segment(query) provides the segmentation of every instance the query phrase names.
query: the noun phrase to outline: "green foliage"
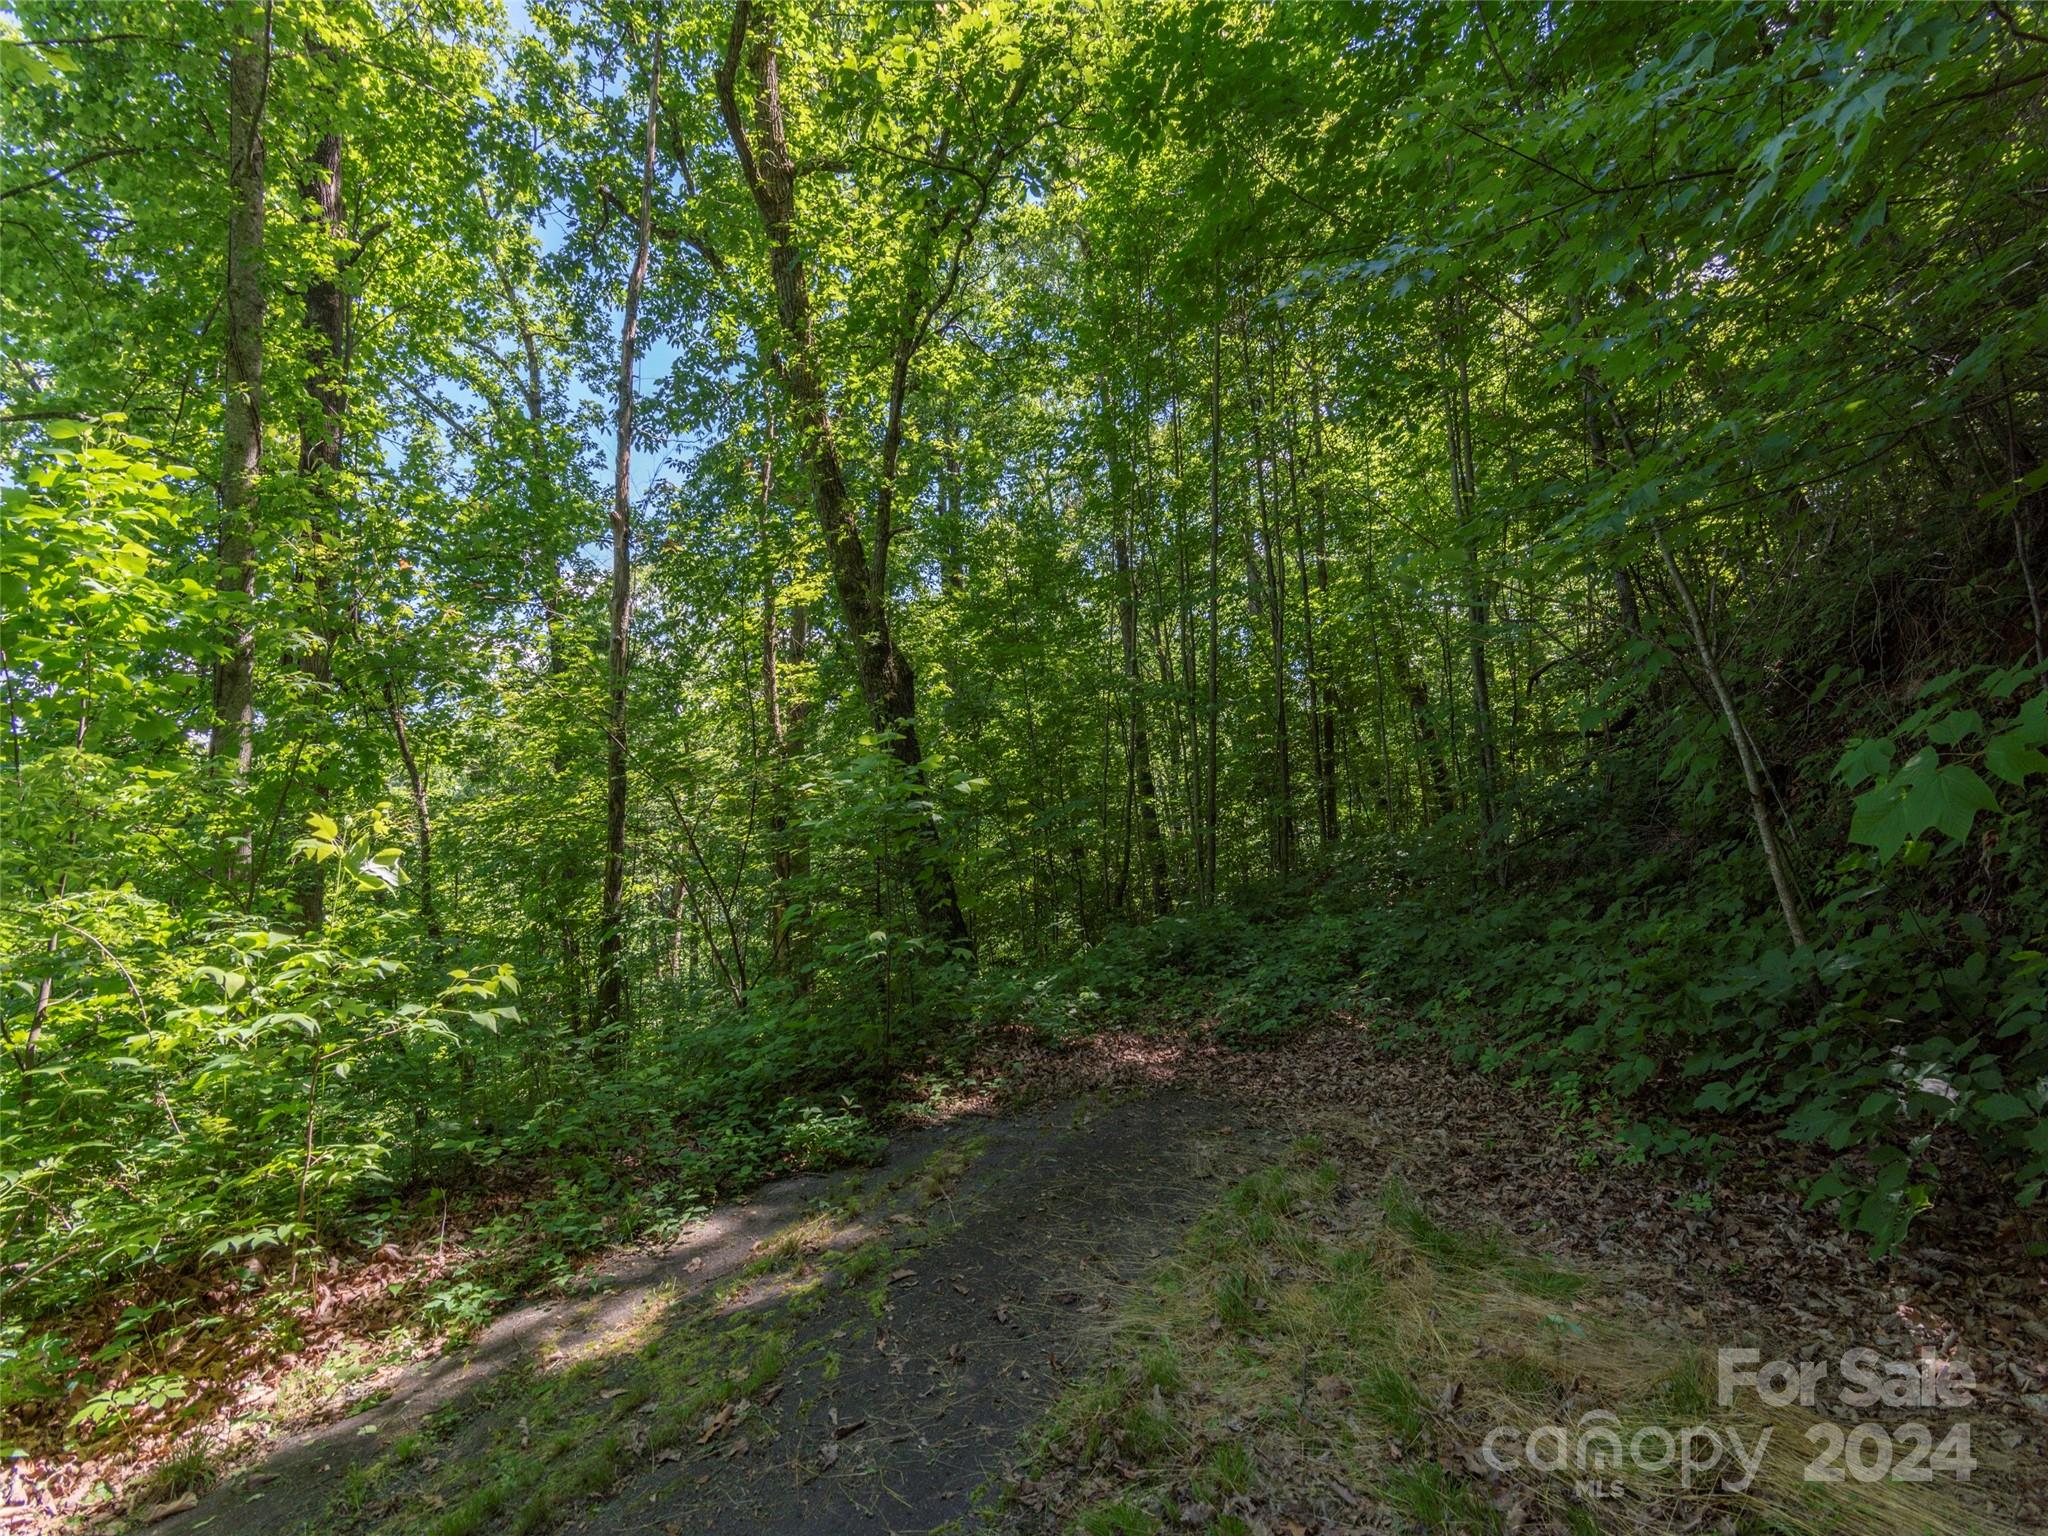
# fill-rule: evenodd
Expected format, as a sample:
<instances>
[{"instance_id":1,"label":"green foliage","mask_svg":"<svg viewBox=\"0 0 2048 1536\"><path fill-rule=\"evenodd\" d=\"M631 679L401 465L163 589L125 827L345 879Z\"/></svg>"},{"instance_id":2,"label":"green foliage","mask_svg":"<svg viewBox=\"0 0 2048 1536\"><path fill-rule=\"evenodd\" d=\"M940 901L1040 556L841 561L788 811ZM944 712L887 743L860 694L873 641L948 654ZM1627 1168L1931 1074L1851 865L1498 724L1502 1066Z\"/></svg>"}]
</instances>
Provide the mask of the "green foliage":
<instances>
[{"instance_id":1,"label":"green foliage","mask_svg":"<svg viewBox=\"0 0 2048 1536\"><path fill-rule=\"evenodd\" d=\"M872 1157L875 1111L906 1074L956 1071L981 1019L1067 1039L1099 1029L1196 1026L1255 1047L1341 1006L1442 1038L1471 1064L1544 1084L1581 1157L1722 1156L1740 1118L1773 1124L1838 1160L1810 1191L1883 1246L1941 1212L1958 1177L2035 1204L2048 1185L2043 547L2048 545L2039 8L1255 6L1240 0L755 9L732 60L733 6L365 0L201 7L20 0L0 15L0 1031L0 1393L52 1436L177 1412L166 1387L200 1351L197 1313L116 1324L121 1311L236 1286L289 1325L293 1261L384 1238L461 1187L524 1189L475 1266L420 1303L453 1332L615 1236L667 1230L749 1180ZM627 174L657 94L644 296L629 346L620 307L640 241ZM616 550L607 479L623 404L635 423ZM253 482L226 462L246 407L258 418ZM229 215L259 170L260 254ZM255 111L265 155L229 154L230 123ZM758 178L788 164L793 213ZM261 104L228 99L258 64Z\"/></svg>"},{"instance_id":2,"label":"green foliage","mask_svg":"<svg viewBox=\"0 0 2048 1536\"><path fill-rule=\"evenodd\" d=\"M884 1143L858 1114L845 1109L829 1113L817 1105L805 1105L783 1123L782 1142L793 1165L803 1170L822 1170L849 1164L869 1163L877 1160Z\"/></svg>"},{"instance_id":3,"label":"green foliage","mask_svg":"<svg viewBox=\"0 0 2048 1536\"><path fill-rule=\"evenodd\" d=\"M466 1037L517 1018L509 969L457 973L423 1000L407 996L406 967L260 928L201 929L183 937L155 905L134 898L109 905L72 899L36 914L58 939L82 941L75 972L18 1038L25 1088L0 1106L0 1147L7 1154L0 1203L17 1317L30 1320L78 1304L102 1287L196 1261L239 1258L302 1245L388 1180L414 1134L405 1085L435 1080ZM10 1323L7 1347L19 1352L23 1329Z\"/></svg>"},{"instance_id":4,"label":"green foliage","mask_svg":"<svg viewBox=\"0 0 2048 1536\"><path fill-rule=\"evenodd\" d=\"M1324 1018L1329 1008L1347 997L1356 978L1357 935L1346 913L1321 906L1311 890L1278 888L1250 895L1243 904L1191 912L1117 930L1064 964L986 980L977 993L977 1009L986 1017L1018 1019L1053 1041L1070 1040L1106 1029L1177 1030L1205 1026L1234 1046L1272 1044Z\"/></svg>"},{"instance_id":5,"label":"green foliage","mask_svg":"<svg viewBox=\"0 0 2048 1536\"><path fill-rule=\"evenodd\" d=\"M1921 690L1922 706L1898 723L1890 737L1854 740L1844 752L1836 773L1849 788L1870 784L1857 795L1848 835L1851 842L1873 848L1880 863L1901 856L1925 858L1929 852L1920 841L1928 831L1940 831L1954 843L1967 842L1979 812L1997 814L2001 805L1980 774L1959 756L1974 752L1988 772L2008 786L2023 788L2031 775L2048 772L2048 693L2041 692L2039 676L2031 669L1974 667L1955 670L1928 682ZM1957 703L1974 685L2010 714L1989 726L1977 709ZM1927 742L1896 770L1892 765L1898 738L1918 736ZM2015 708L2010 704L2015 692L2031 683L2035 691Z\"/></svg>"},{"instance_id":6,"label":"green foliage","mask_svg":"<svg viewBox=\"0 0 2048 1536\"><path fill-rule=\"evenodd\" d=\"M1603 864L1509 897L1473 893L1450 872L1402 889L1401 904L1361 919L1365 986L1479 1066L1558 1083L1574 1097L1592 1088L1625 1117L1654 1118L1660 1109L1769 1117L1795 1141L1821 1143L1844 1157L1810 1191L1815 1200L1839 1199L1844 1223L1889 1247L1935 1197L1939 1168L1965 1152L2002 1169L2019 1204L2038 1200L2045 1172L2041 1082L2048 1069L2043 960L2029 937L2048 926L2040 895L2038 811L2030 806L1996 843L1974 853L1953 842L1918 861L1903 860L1874 886L1869 855L1845 854L1825 916L1832 936L1824 948L1795 952L1741 893L1751 885L1737 848L1696 848L1679 858ZM1925 898L1964 871L1963 856L2020 902L2001 941L1973 911L1940 910ZM1704 1130L1644 1128L1629 1145L1712 1160L1714 1143Z\"/></svg>"}]
</instances>

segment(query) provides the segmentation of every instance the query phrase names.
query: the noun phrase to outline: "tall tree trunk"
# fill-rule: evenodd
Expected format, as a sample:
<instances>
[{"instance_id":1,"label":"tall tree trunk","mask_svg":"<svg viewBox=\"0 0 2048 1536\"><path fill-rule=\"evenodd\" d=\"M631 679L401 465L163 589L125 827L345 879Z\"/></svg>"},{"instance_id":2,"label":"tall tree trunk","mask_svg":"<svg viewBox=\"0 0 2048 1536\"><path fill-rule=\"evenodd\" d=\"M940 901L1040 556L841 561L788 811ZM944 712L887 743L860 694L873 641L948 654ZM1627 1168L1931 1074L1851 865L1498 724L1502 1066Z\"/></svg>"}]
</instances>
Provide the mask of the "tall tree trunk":
<instances>
[{"instance_id":1,"label":"tall tree trunk","mask_svg":"<svg viewBox=\"0 0 2048 1536\"><path fill-rule=\"evenodd\" d=\"M1426 680L1416 671L1404 637L1397 624L1389 648L1396 689L1408 706L1410 722L1423 777L1425 817L1432 808L1437 816L1449 813L1456 805L1451 768L1429 699Z\"/></svg>"},{"instance_id":2,"label":"tall tree trunk","mask_svg":"<svg viewBox=\"0 0 2048 1536\"><path fill-rule=\"evenodd\" d=\"M1187 888L1198 903L1202 898L1202 839L1204 784L1200 746L1201 715L1192 576L1190 570L1182 491L1185 467L1179 403L1178 381L1175 377L1169 418L1173 439L1174 473L1174 547L1177 604L1175 617L1180 655L1181 695L1174 714L1184 763L1183 780L1187 798Z\"/></svg>"},{"instance_id":3,"label":"tall tree trunk","mask_svg":"<svg viewBox=\"0 0 2048 1536\"><path fill-rule=\"evenodd\" d=\"M1137 817L1139 849L1147 880L1152 914L1163 915L1168 907L1138 637L1137 587L1131 549L1135 494L1130 464L1125 453L1110 380L1105 375L1100 382L1101 422L1116 529L1113 541L1122 665L1127 695L1125 778ZM1128 852L1118 877L1112 906L1121 912L1128 896ZM1126 818L1125 843L1128 850L1131 831Z\"/></svg>"},{"instance_id":4,"label":"tall tree trunk","mask_svg":"<svg viewBox=\"0 0 2048 1536\"><path fill-rule=\"evenodd\" d=\"M556 494L547 463L547 401L540 339L525 299L507 271L494 263L492 269L517 329L523 363L520 391L525 417L519 445L527 514L550 531L543 569L535 582L535 596L543 619L546 673L558 685L567 674L569 660L564 642L563 582L551 516ZM562 975L561 1002L571 1034L580 1034L583 1020L582 948L570 893L581 890L587 877L579 840L572 839L545 894L549 923L557 943ZM566 733L558 737L551 759L551 771L559 782L575 768L575 759Z\"/></svg>"},{"instance_id":5,"label":"tall tree trunk","mask_svg":"<svg viewBox=\"0 0 2048 1536\"><path fill-rule=\"evenodd\" d=\"M1752 817L1788 935L1796 948L1808 947L1797 886L1776 829L1762 763L1734 695L1716 657L1707 625L1691 586L1677 560L1661 519L1652 522L1653 543L1664 571L1679 598L1681 614L1736 753ZM1636 444L1610 395L1602 401L1633 464L1642 460Z\"/></svg>"},{"instance_id":6,"label":"tall tree trunk","mask_svg":"<svg viewBox=\"0 0 2048 1536\"><path fill-rule=\"evenodd\" d=\"M1467 615L1467 642L1474 729L1474 761L1477 795L1489 862L1500 875L1499 770L1491 694L1492 686L1489 653L1489 605L1480 555L1482 535L1478 520L1475 460L1471 435L1470 375L1462 327L1462 307L1452 308L1458 324L1443 343L1452 371L1446 394L1446 427L1454 508L1463 556Z\"/></svg>"},{"instance_id":7,"label":"tall tree trunk","mask_svg":"<svg viewBox=\"0 0 2048 1536\"><path fill-rule=\"evenodd\" d=\"M1130 700L1127 745L1127 776L1134 785L1139 825L1140 850L1150 890L1151 912L1158 917L1169 910L1146 709L1138 646L1135 575L1127 536L1117 534L1114 551L1119 583L1119 614L1125 675Z\"/></svg>"},{"instance_id":8,"label":"tall tree trunk","mask_svg":"<svg viewBox=\"0 0 2048 1536\"><path fill-rule=\"evenodd\" d=\"M1659 558L1680 599L1682 613L1708 681L1729 730L1751 810L1781 913L1795 947L1807 947L1796 887L1772 818L1762 766L1732 693L1712 649L1705 621L1692 589L1679 566L1661 523L1654 524L1654 539Z\"/></svg>"},{"instance_id":9,"label":"tall tree trunk","mask_svg":"<svg viewBox=\"0 0 2048 1536\"><path fill-rule=\"evenodd\" d=\"M944 445L941 474L941 522L939 532L941 586L946 593L960 593L966 591L967 575L965 550L966 536L963 508L962 483L963 470L956 427L950 420L942 426Z\"/></svg>"},{"instance_id":10,"label":"tall tree trunk","mask_svg":"<svg viewBox=\"0 0 2048 1536\"><path fill-rule=\"evenodd\" d=\"M1325 685L1317 659L1315 621L1308 566L1308 536L1302 511L1298 480L1299 436L1295 412L1290 404L1287 414L1287 494L1293 541L1295 567L1302 618L1302 656L1308 691L1308 734L1319 838L1325 849L1336 840L1334 796L1325 797L1325 785L1334 786L1334 772L1325 759Z\"/></svg>"},{"instance_id":11,"label":"tall tree trunk","mask_svg":"<svg viewBox=\"0 0 2048 1536\"><path fill-rule=\"evenodd\" d=\"M1252 359L1248 317L1241 330L1246 383L1250 396L1248 415L1251 433L1259 549L1249 574L1255 618L1262 605L1269 624L1270 664L1274 734L1273 781L1269 799L1273 824L1275 867L1282 877L1292 874L1295 832L1292 798L1288 700L1286 685L1284 554L1279 551L1277 485L1269 497L1262 413L1265 403Z\"/></svg>"},{"instance_id":12,"label":"tall tree trunk","mask_svg":"<svg viewBox=\"0 0 2048 1536\"><path fill-rule=\"evenodd\" d=\"M1211 344L1209 490L1206 716L1205 768L1206 800L1203 809L1202 860L1202 897L1205 904L1213 904L1218 894L1218 752L1220 643L1219 634L1219 597L1221 526L1220 475L1221 435L1221 321L1212 322Z\"/></svg>"},{"instance_id":13,"label":"tall tree trunk","mask_svg":"<svg viewBox=\"0 0 2048 1536\"><path fill-rule=\"evenodd\" d=\"M613 502L611 513L612 570L608 634L608 669L606 838L601 900L597 1025L601 1039L611 1042L624 1027L627 991L624 958L624 891L627 802L627 697L632 588L631 491L632 441L638 318L648 265L658 133L661 39L656 33L650 67L644 156L634 258L628 279L621 328Z\"/></svg>"},{"instance_id":14,"label":"tall tree trunk","mask_svg":"<svg viewBox=\"0 0 2048 1536\"><path fill-rule=\"evenodd\" d=\"M820 374L805 260L797 230L796 169L786 136L773 22L767 8L739 0L716 83L722 118L767 234L778 319L787 347L781 368L823 533L834 592L850 637L863 698L878 729L892 733L891 746L913 794L926 794L924 758L917 730L914 670L893 639L886 608L885 574L886 528L877 526L876 562L871 565L848 489L836 439L834 418ZM923 857L911 887L924 925L958 947L971 949L971 939L935 819L928 815L919 821ZM751 130L739 104L737 87L743 47L756 89ZM894 360L897 401L911 356L901 345Z\"/></svg>"},{"instance_id":15,"label":"tall tree trunk","mask_svg":"<svg viewBox=\"0 0 2048 1536\"><path fill-rule=\"evenodd\" d=\"M269 38L238 35L229 63L228 171L233 200L227 235L223 433L217 587L233 601L224 655L214 666L209 759L226 765L238 783L245 782L254 764L254 603L257 569L255 541L263 414L264 230L265 152L261 120L267 83ZM230 886L246 878L253 854L252 832L246 826L231 836L223 852L223 873Z\"/></svg>"},{"instance_id":16,"label":"tall tree trunk","mask_svg":"<svg viewBox=\"0 0 2048 1536\"><path fill-rule=\"evenodd\" d=\"M778 573L772 548L773 418L769 411L761 472L764 559L762 661L763 700L770 740L769 832L771 876L770 919L770 971L783 979L796 973L801 939L791 915L793 885L805 866L795 833L793 805L795 758L807 703L784 699L781 672L782 655L799 664L804 660L808 638L808 607L802 600L792 604L787 616L787 640L778 610Z\"/></svg>"},{"instance_id":17,"label":"tall tree trunk","mask_svg":"<svg viewBox=\"0 0 2048 1536\"><path fill-rule=\"evenodd\" d=\"M1578 371L1581 405L1592 470L1603 479L1612 474L1612 457L1596 399L1596 388L1592 372L1583 366ZM1627 638L1639 640L1644 637L1639 604L1627 562L1623 560L1614 563L1611 578L1620 625ZM1570 310L1573 326L1580 324L1581 308L1575 301Z\"/></svg>"},{"instance_id":18,"label":"tall tree trunk","mask_svg":"<svg viewBox=\"0 0 2048 1536\"><path fill-rule=\"evenodd\" d=\"M1311 332L1308 408L1313 469L1310 486L1315 519L1315 568L1317 593L1327 612L1330 601L1328 560L1327 471L1323 437L1319 366ZM1326 669L1322 677L1320 779L1318 787L1319 817L1331 842L1337 841L1342 831L1338 811L1338 761L1340 726L1345 701L1331 674ZM1382 770L1385 778L1385 741L1382 715L1381 742ZM1382 784L1383 803L1390 803L1390 786ZM1378 644L1374 642L1375 666L1379 667Z\"/></svg>"},{"instance_id":19,"label":"tall tree trunk","mask_svg":"<svg viewBox=\"0 0 2048 1536\"><path fill-rule=\"evenodd\" d=\"M340 279L341 248L345 235L342 195L343 142L337 133L322 136L300 195L316 209L314 216L323 249L322 260L306 290L305 321L310 342L306 386L315 413L301 425L298 469L311 504L311 583L315 640L297 660L316 706L323 707L332 675L333 620L330 611L332 581L326 568L325 540L333 528L344 439L348 298ZM319 864L308 861L301 871L297 891L301 923L308 932L324 925L325 872ZM324 809L329 793L315 773L315 804Z\"/></svg>"}]
</instances>

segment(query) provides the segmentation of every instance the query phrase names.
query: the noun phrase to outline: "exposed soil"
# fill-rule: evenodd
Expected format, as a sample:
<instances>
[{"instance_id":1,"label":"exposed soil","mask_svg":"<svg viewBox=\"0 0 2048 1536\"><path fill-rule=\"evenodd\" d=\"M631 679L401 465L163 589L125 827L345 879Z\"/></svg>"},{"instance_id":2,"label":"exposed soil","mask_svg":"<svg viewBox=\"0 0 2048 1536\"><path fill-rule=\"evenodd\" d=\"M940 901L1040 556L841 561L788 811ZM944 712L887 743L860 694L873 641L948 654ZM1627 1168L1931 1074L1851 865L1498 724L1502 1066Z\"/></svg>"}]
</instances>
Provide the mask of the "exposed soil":
<instances>
[{"instance_id":1,"label":"exposed soil","mask_svg":"<svg viewBox=\"0 0 2048 1536\"><path fill-rule=\"evenodd\" d=\"M871 1286L842 1285L800 1326L793 1364L773 1398L677 1457L654 1456L570 1526L604 1533L922 1531L968 1516L975 1491L1006 1468L1023 1433L1072 1372L1090 1365L1090 1342L1126 1285L1137 1283L1223 1185L1279 1149L1278 1137L1246 1126L1225 1101L1169 1089L1148 1096L1081 1097L1000 1120L965 1119L904 1137L866 1183L880 1192L946 1146L978 1148L956 1188L918 1211L884 1199L831 1241L842 1246L882 1233L894 1250ZM333 1493L348 1471L439 1410L463 1420L446 1455L517 1456L522 1444L516 1394L493 1394L492 1385L514 1365L541 1369L603 1351L619 1335L701 1317L682 1304L744 1271L760 1247L807 1218L829 1181L807 1177L774 1183L661 1251L630 1255L592 1273L590 1300L528 1306L505 1316L464 1353L402 1374L377 1406L302 1436L155 1529L226 1536L341 1530ZM724 1312L781 1305L772 1275L728 1295Z\"/></svg>"},{"instance_id":2,"label":"exposed soil","mask_svg":"<svg viewBox=\"0 0 2048 1536\"><path fill-rule=\"evenodd\" d=\"M2017 1221L2009 1206L1955 1194L1884 1259L1802 1200L1808 1151L1751 1126L1727 1125L1727 1164L1713 1179L1674 1161L1622 1160L1594 1122L1561 1123L1556 1104L1455 1066L1428 1050L1387 1051L1377 1031L1355 1023L1309 1032L1274 1052L1246 1053L1146 1037L1095 1036L1071 1052L1050 1052L1020 1037L1001 1043L1015 1094L1172 1083L1236 1103L1256 1122L1318 1135L1356 1183L1397 1179L1446 1223L1513 1233L1523 1247L1609 1278L1651 1327L1720 1347L1756 1347L1764 1358L1837 1364L1848 1349L1865 1348L1888 1360L1960 1363L1974 1380L1968 1414L1977 1466L1965 1499L2023 1531L2048 1531L2048 1260L2025 1253L2039 1227ZM1874 1407L1857 1416L1881 1421L1930 1417L1925 1411Z\"/></svg>"},{"instance_id":3,"label":"exposed soil","mask_svg":"<svg viewBox=\"0 0 2048 1536\"><path fill-rule=\"evenodd\" d=\"M1031 1426L1073 1373L1091 1368L1122 1289L1141 1280L1230 1181L1311 1131L1362 1186L1397 1177L1450 1223L1508 1228L1524 1243L1617 1279L1650 1325L1802 1359L1830 1358L1854 1344L1906 1359L1925 1349L1968 1361L1976 1375L1979 1472L1969 1495L2024 1530L2048 1525L2048 1273L2006 1234L1961 1225L1879 1262L1800 1203L1794 1184L1739 1148L1719 1182L1705 1186L1673 1165L1626 1166L1535 1102L1421 1054L1387 1055L1359 1028L1331 1028L1269 1054L1232 1054L1182 1042L1112 1037L1060 1055L1006 1040L1004 1101L1038 1104L1000 1118L969 1115L901 1137L883 1166L861 1177L860 1216L826 1240L837 1247L882 1238L888 1257L831 1289L803 1321L782 1382L677 1448L639 1457L609 1489L563 1510L566 1529L625 1534L912 1532L988 1523L976 1494L1001 1488L1032 1445ZM760 1249L808 1220L836 1185L816 1177L782 1181L710 1217L676 1244L619 1254L587 1275L586 1297L525 1306L499 1320L468 1351L401 1371L376 1406L296 1438L156 1530L214 1535L398 1530L396 1494L343 1514L334 1494L347 1473L432 1414L449 1430L418 1476L454 1459L519 1456L525 1434L516 1382L715 1316L783 1306L777 1277L743 1278ZM946 1149L973 1159L937 1199L907 1193L915 1169ZM1006 1520L1054 1529L1057 1511L1010 1508Z\"/></svg>"}]
</instances>

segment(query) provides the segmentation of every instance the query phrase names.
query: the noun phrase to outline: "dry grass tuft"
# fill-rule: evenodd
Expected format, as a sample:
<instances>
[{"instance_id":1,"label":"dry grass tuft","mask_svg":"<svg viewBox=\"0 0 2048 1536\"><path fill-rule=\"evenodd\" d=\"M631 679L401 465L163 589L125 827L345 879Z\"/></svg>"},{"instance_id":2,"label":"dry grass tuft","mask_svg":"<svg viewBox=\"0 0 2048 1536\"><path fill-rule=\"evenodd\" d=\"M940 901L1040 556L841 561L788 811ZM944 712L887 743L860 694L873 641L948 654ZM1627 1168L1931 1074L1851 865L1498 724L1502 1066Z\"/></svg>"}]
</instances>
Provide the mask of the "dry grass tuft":
<instances>
[{"instance_id":1,"label":"dry grass tuft","mask_svg":"<svg viewBox=\"0 0 2048 1536\"><path fill-rule=\"evenodd\" d=\"M1966 1482L1810 1481L1820 1411L1767 1407L1751 1392L1720 1405L1712 1350L1653 1326L1591 1276L1560 1269L1487 1237L1447 1229L1397 1186L1372 1195L1348 1189L1313 1141L1299 1144L1286 1162L1239 1183L1195 1230L1184 1252L1125 1306L1114 1327L1111 1367L1064 1397L1048 1423L1042 1477L1017 1490L1023 1502L1086 1531L1134 1533L1187 1528L1231 1536L1295 1521L1349 1528L1391 1515L1434 1532L1772 1532L1787 1536L2002 1536L2015 1528L1971 1507ZM1937 1443L1954 1415L1922 1414Z\"/></svg>"}]
</instances>

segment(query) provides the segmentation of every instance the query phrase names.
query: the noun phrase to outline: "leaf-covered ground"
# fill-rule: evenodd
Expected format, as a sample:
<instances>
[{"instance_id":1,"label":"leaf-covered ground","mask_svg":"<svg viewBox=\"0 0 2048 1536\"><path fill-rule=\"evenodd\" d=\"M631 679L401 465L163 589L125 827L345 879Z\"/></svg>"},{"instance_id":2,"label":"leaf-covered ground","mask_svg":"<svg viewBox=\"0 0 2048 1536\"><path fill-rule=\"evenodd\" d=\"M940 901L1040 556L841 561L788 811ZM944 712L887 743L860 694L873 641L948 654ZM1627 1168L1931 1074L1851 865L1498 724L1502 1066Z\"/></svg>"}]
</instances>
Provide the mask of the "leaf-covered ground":
<instances>
[{"instance_id":1,"label":"leaf-covered ground","mask_svg":"<svg viewBox=\"0 0 2048 1536\"><path fill-rule=\"evenodd\" d=\"M1856 1344L1905 1359L1928 1349L1969 1363L1979 1385L1970 1415L1979 1470L1951 1503L2020 1531L2048 1524L2048 1319L2042 1265L2023 1257L2016 1233L1973 1229L1967 1213L1877 1262L1819 1213L1803 1211L1781 1146L1736 1147L1711 1181L1672 1163L1636 1164L1601 1127L1412 1051L1390 1052L1369 1028L1338 1025L1253 1054L1174 1037L1108 1035L1057 1052L1022 1039L996 1041L1005 1072L900 1140L870 1174L785 1180L709 1217L673 1243L614 1252L579 1276L572 1293L516 1308L459 1351L368 1377L347 1412L290 1436L201 1496L137 1504L131 1516L166 1531L368 1533L917 1531L944 1525L1150 1530L1156 1524L1280 1533L1409 1530L1431 1509L1444 1529L1544 1530L1545 1510L1471 1475L1443 1361L1404 1360L1429 1433L1344 1432L1380 1467L1391 1444L1426 1484L1448 1465L1447 1503L1405 1505L1389 1483L1332 1476L1333 1448L1293 1430L1274 1441L1250 1411L1205 1427L1203 1400L1161 1392L1159 1442L1072 1439L1074 1406L1131 1367L1131 1327L1158 1310L1161 1284L1200 1254L1201 1224L1289 1166L1288 1144L1308 1136L1343 1210L1383 1210L1388 1189L1430 1230L1586 1278L1606 1328L1691 1349L1753 1344L1769 1357L1833 1358ZM1359 1385L1309 1361L1301 1392L1339 1425ZM1204 1319L1177 1346L1177 1370L1200 1385L1225 1324ZM1262 1296L1245 1297L1251 1337L1263 1326ZM1333 1217L1318 1241L1348 1242Z\"/></svg>"}]
</instances>

